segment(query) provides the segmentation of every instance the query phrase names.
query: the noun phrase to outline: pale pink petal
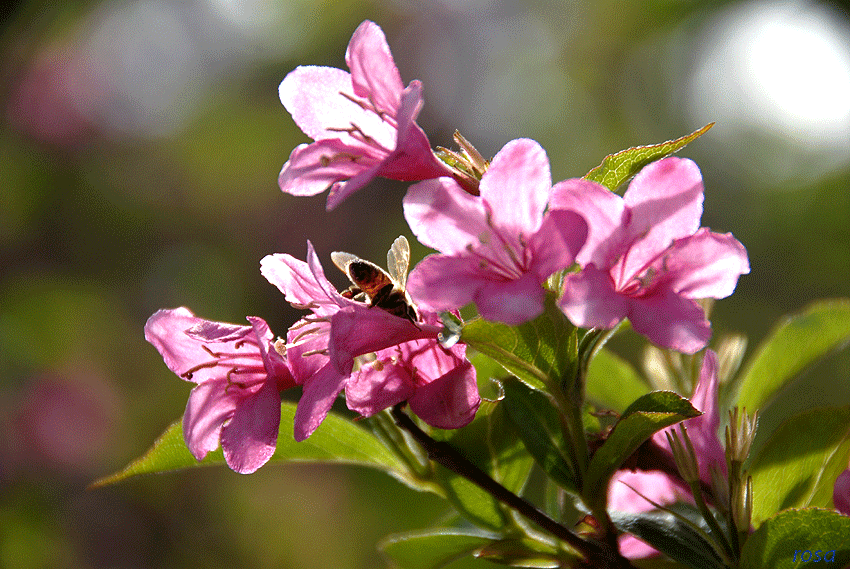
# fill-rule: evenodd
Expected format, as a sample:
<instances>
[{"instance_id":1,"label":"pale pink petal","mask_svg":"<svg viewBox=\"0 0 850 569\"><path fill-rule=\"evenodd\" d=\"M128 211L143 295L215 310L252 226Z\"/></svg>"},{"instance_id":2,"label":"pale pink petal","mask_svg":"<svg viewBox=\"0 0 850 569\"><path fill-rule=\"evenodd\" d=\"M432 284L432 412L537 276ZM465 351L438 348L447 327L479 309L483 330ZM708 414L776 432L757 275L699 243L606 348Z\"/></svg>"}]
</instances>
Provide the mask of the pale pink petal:
<instances>
[{"instance_id":1,"label":"pale pink petal","mask_svg":"<svg viewBox=\"0 0 850 569\"><path fill-rule=\"evenodd\" d=\"M518 278L510 281L484 280L479 282L473 299L481 316L488 320L501 322L514 326L530 320L541 314L544 308L545 290L542 286L537 275L533 273L526 273Z\"/></svg>"},{"instance_id":2,"label":"pale pink petal","mask_svg":"<svg viewBox=\"0 0 850 569\"><path fill-rule=\"evenodd\" d=\"M407 289L420 306L424 306L437 311L458 309L473 301L475 292L482 281L482 277L473 263L465 256L429 255L414 267L408 278Z\"/></svg>"},{"instance_id":3,"label":"pale pink petal","mask_svg":"<svg viewBox=\"0 0 850 569\"><path fill-rule=\"evenodd\" d=\"M371 21L365 21L354 31L346 52L346 62L351 71L354 93L358 96L372 101L381 109L385 111L397 109L403 88L403 84L384 34L381 28Z\"/></svg>"},{"instance_id":4,"label":"pale pink petal","mask_svg":"<svg viewBox=\"0 0 850 569\"><path fill-rule=\"evenodd\" d=\"M414 234L421 243L448 255L463 254L469 244L478 244L481 238L491 234L492 229L487 222L487 214L481 199L466 192L452 178L441 178L433 180L427 180L411 186L404 197L403 204L405 218Z\"/></svg>"},{"instance_id":5,"label":"pale pink petal","mask_svg":"<svg viewBox=\"0 0 850 569\"><path fill-rule=\"evenodd\" d=\"M462 427L472 421L480 404L480 397L478 392L474 367L468 361L464 361L446 374L417 389L415 394L409 401L410 407L416 415L431 426L443 429L454 429Z\"/></svg>"},{"instance_id":6,"label":"pale pink petal","mask_svg":"<svg viewBox=\"0 0 850 569\"><path fill-rule=\"evenodd\" d=\"M607 271L599 269L592 264L585 267L580 273L566 275L563 294L558 303L561 308L574 325L585 328L591 328L596 327L608 329L613 327L629 314L629 299L615 291L610 277Z\"/></svg>"},{"instance_id":7,"label":"pale pink petal","mask_svg":"<svg viewBox=\"0 0 850 569\"><path fill-rule=\"evenodd\" d=\"M493 223L504 234L513 237L523 235L527 238L537 231L542 221L544 211L548 203L551 186L551 178L549 162L545 150L535 141L528 139L517 139L509 142L497 153L481 180L479 189L482 199L490 205Z\"/></svg>"},{"instance_id":8,"label":"pale pink petal","mask_svg":"<svg viewBox=\"0 0 850 569\"><path fill-rule=\"evenodd\" d=\"M750 269L746 250L743 245L730 234L712 233L705 227L692 236L676 241L662 261L670 287L685 298L725 298L733 293L740 275L749 273Z\"/></svg>"},{"instance_id":9,"label":"pale pink petal","mask_svg":"<svg viewBox=\"0 0 850 569\"><path fill-rule=\"evenodd\" d=\"M697 352L706 345L711 336L711 327L701 306L694 301L680 296L666 287L659 287L650 294L628 299L630 308L628 316L634 330L659 346L690 354Z\"/></svg>"},{"instance_id":10,"label":"pale pink petal","mask_svg":"<svg viewBox=\"0 0 850 569\"><path fill-rule=\"evenodd\" d=\"M401 365L379 360L383 362L380 366L368 365L353 373L346 385L345 394L348 408L366 417L371 416L398 403L408 400L416 392L416 387L412 380L408 371Z\"/></svg>"},{"instance_id":11,"label":"pale pink petal","mask_svg":"<svg viewBox=\"0 0 850 569\"><path fill-rule=\"evenodd\" d=\"M307 262L299 260L287 254L280 254L268 255L261 260L261 272L266 279L283 293L286 300L292 304L315 306L314 311L320 314L334 313L338 306L345 305L346 301L326 278L312 244L308 241Z\"/></svg>"},{"instance_id":12,"label":"pale pink petal","mask_svg":"<svg viewBox=\"0 0 850 569\"><path fill-rule=\"evenodd\" d=\"M221 431L221 443L227 465L236 472L244 474L252 473L265 464L274 453L279 430L281 408L280 395L274 382L269 381L264 383L260 389L239 401L231 418Z\"/></svg>"},{"instance_id":13,"label":"pale pink petal","mask_svg":"<svg viewBox=\"0 0 850 569\"><path fill-rule=\"evenodd\" d=\"M347 191L346 195L364 186L377 174L383 156L375 156L376 152L363 146L347 145L337 138L320 140L309 145L301 144L295 148L279 174L278 183L283 192L298 196L309 196L316 195L330 188L335 191ZM356 180L352 183L346 181L359 175L366 180L362 182Z\"/></svg>"},{"instance_id":14,"label":"pale pink petal","mask_svg":"<svg viewBox=\"0 0 850 569\"><path fill-rule=\"evenodd\" d=\"M236 390L232 390L228 393L227 386L228 382L226 378L208 380L196 386L190 394L183 419L183 433L186 444L193 456L198 460L202 460L207 453L218 448L221 430L224 422L231 417L239 400Z\"/></svg>"},{"instance_id":15,"label":"pale pink petal","mask_svg":"<svg viewBox=\"0 0 850 569\"><path fill-rule=\"evenodd\" d=\"M630 214L627 242L633 242L622 270L625 275L632 275L641 272L643 267L671 245L674 240L691 235L699 229L702 210L704 187L699 169L693 161L674 157L670 157L648 164L635 176L623 197Z\"/></svg>"},{"instance_id":16,"label":"pale pink petal","mask_svg":"<svg viewBox=\"0 0 850 569\"><path fill-rule=\"evenodd\" d=\"M318 427L326 417L338 395L342 391L349 376L349 373L341 374L329 362L305 384L301 399L299 401L294 419L294 439L299 442L310 436Z\"/></svg>"},{"instance_id":17,"label":"pale pink petal","mask_svg":"<svg viewBox=\"0 0 850 569\"><path fill-rule=\"evenodd\" d=\"M282 103L300 129L313 140L329 138L338 138L348 135L332 129L348 127L353 119L359 118L366 112L358 105L339 93L353 94L351 78L349 73L337 68L313 66L299 66L285 77L279 87L279 96Z\"/></svg>"},{"instance_id":18,"label":"pale pink petal","mask_svg":"<svg viewBox=\"0 0 850 569\"><path fill-rule=\"evenodd\" d=\"M610 267L624 251L627 245L623 241L623 228L629 219L623 198L597 183L581 179L570 179L558 183L553 187L549 205L550 211L562 209L575 211L584 217L588 226L588 233L585 245L575 259L582 266L593 263L598 267Z\"/></svg>"},{"instance_id":19,"label":"pale pink petal","mask_svg":"<svg viewBox=\"0 0 850 569\"><path fill-rule=\"evenodd\" d=\"M185 374L189 370L195 368L200 364L215 359L203 347L203 342L185 332L200 327L201 333L207 333L214 336L230 337L234 334L243 336L248 327L229 324L213 323L197 317L185 307L175 309L162 309L153 314L148 320L144 328L146 340L158 350L168 368L181 378L190 380L196 383L201 383L211 378L220 376L221 372L214 367L206 367L195 370L188 379Z\"/></svg>"},{"instance_id":20,"label":"pale pink petal","mask_svg":"<svg viewBox=\"0 0 850 569\"><path fill-rule=\"evenodd\" d=\"M587 224L582 216L572 211L564 210L555 210L547 213L540 228L531 238L528 243L528 248L531 252L532 261L528 269L536 275L539 283L543 282L551 275L572 265L577 255L585 243L587 235Z\"/></svg>"},{"instance_id":21,"label":"pale pink petal","mask_svg":"<svg viewBox=\"0 0 850 569\"><path fill-rule=\"evenodd\" d=\"M329 362L329 357L321 352L326 352L330 328L330 323L326 321L316 322L311 319L302 319L290 328L287 334L287 361L297 384L303 384Z\"/></svg>"},{"instance_id":22,"label":"pale pink petal","mask_svg":"<svg viewBox=\"0 0 850 569\"><path fill-rule=\"evenodd\" d=\"M835 509L845 515L850 516L850 468L842 472L837 479L834 486L833 499Z\"/></svg>"}]
</instances>

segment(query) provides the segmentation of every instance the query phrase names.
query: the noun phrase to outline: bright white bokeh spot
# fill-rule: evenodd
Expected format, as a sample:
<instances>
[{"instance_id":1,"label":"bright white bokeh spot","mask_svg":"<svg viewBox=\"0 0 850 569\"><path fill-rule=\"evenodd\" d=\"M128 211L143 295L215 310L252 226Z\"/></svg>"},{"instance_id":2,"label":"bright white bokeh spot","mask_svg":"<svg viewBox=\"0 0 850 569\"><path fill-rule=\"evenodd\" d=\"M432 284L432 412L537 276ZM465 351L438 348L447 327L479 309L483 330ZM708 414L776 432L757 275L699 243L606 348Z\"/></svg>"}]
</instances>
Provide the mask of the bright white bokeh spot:
<instances>
[{"instance_id":1,"label":"bright white bokeh spot","mask_svg":"<svg viewBox=\"0 0 850 569\"><path fill-rule=\"evenodd\" d=\"M734 7L707 24L688 87L687 106L694 123L719 122L714 136L725 136L726 152L733 152L753 169L763 171L775 181L819 175L846 164L850 157L850 33L847 22L825 8L804 2L754 2Z\"/></svg>"}]
</instances>

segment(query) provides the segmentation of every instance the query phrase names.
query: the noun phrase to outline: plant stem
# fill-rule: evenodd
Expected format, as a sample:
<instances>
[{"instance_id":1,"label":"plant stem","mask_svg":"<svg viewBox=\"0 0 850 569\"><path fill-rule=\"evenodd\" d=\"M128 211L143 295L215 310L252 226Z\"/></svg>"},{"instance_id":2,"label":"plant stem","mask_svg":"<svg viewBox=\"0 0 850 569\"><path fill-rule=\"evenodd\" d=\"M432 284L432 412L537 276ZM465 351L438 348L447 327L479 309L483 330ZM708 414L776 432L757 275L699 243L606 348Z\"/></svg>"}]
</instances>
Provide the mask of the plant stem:
<instances>
[{"instance_id":1,"label":"plant stem","mask_svg":"<svg viewBox=\"0 0 850 569\"><path fill-rule=\"evenodd\" d=\"M499 501L516 511L573 548L583 555L588 567L603 569L634 569L629 561L621 556L616 545L616 539L603 543L582 538L541 511L524 499L511 492L466 458L446 442L438 442L425 433L402 409L402 403L392 408L392 414L399 426L409 432L414 439L427 451L429 458L455 473L474 483Z\"/></svg>"}]
</instances>

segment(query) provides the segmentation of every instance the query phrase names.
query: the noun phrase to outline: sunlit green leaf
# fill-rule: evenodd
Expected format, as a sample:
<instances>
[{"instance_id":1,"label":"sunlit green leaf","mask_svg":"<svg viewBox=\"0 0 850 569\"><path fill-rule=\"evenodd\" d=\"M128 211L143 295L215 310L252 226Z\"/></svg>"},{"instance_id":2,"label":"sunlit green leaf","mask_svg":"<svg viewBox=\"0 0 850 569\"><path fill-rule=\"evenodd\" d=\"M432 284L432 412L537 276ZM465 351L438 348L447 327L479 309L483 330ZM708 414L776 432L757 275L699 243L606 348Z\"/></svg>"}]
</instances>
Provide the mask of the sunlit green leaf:
<instances>
[{"instance_id":1,"label":"sunlit green leaf","mask_svg":"<svg viewBox=\"0 0 850 569\"><path fill-rule=\"evenodd\" d=\"M786 385L808 366L829 353L850 343L850 298L819 301L782 321L761 344L755 354L749 361L740 377L740 386L735 404L751 411L764 408L781 388Z\"/></svg>"},{"instance_id":2,"label":"sunlit green leaf","mask_svg":"<svg viewBox=\"0 0 850 569\"><path fill-rule=\"evenodd\" d=\"M831 507L833 486L838 476L847 466L850 455L850 405L846 407L810 410L793 417L779 427L754 459L749 469L753 479L753 523L756 526L782 509L809 507Z\"/></svg>"},{"instance_id":3,"label":"sunlit green leaf","mask_svg":"<svg viewBox=\"0 0 850 569\"><path fill-rule=\"evenodd\" d=\"M621 413L639 397L649 392L650 388L629 363L605 348L597 352L590 365L587 373L586 386L587 398L605 407Z\"/></svg>"},{"instance_id":4,"label":"sunlit green leaf","mask_svg":"<svg viewBox=\"0 0 850 569\"><path fill-rule=\"evenodd\" d=\"M498 537L483 533L450 529L432 529L418 532L412 532L388 536L379 545L379 549L394 567L406 569L438 569L456 560L470 555L480 548L494 541Z\"/></svg>"},{"instance_id":5,"label":"sunlit green leaf","mask_svg":"<svg viewBox=\"0 0 850 569\"><path fill-rule=\"evenodd\" d=\"M468 323L464 326L461 340L479 352L484 354L496 361L508 371L535 388L541 389L552 381L561 381L566 377L574 375L576 362L569 348L575 329L554 303L554 298L548 298L545 312L536 319L514 327L501 323L487 321L479 318Z\"/></svg>"},{"instance_id":6,"label":"sunlit green leaf","mask_svg":"<svg viewBox=\"0 0 850 569\"><path fill-rule=\"evenodd\" d=\"M594 454L589 464L585 480L583 495L590 501L599 500L604 494L611 476L652 434L664 428L684 420L701 415L687 400L672 392L656 391L641 397L626 409L603 444Z\"/></svg>"},{"instance_id":7,"label":"sunlit green leaf","mask_svg":"<svg viewBox=\"0 0 850 569\"><path fill-rule=\"evenodd\" d=\"M413 478L403 463L371 434L351 421L330 413L316 432L303 442L297 442L292 438L293 424L296 407L295 403L283 402L281 412L281 425L275 453L269 462L298 462L339 463L365 466L383 470L415 488L435 490L432 486ZM197 462L184 443L181 421L178 420L169 427L146 453L119 472L96 481L92 486L99 487L115 483L137 475L172 471L181 469L225 464L221 448L208 454L203 461Z\"/></svg>"},{"instance_id":8,"label":"sunlit green leaf","mask_svg":"<svg viewBox=\"0 0 850 569\"><path fill-rule=\"evenodd\" d=\"M850 518L833 511L813 508L785 511L766 521L748 538L741 552L739 569L788 569L802 566L807 567L814 562L825 562L824 567L845 568L850 561Z\"/></svg>"},{"instance_id":9,"label":"sunlit green leaf","mask_svg":"<svg viewBox=\"0 0 850 569\"><path fill-rule=\"evenodd\" d=\"M565 441L563 428L557 412L550 399L545 393L531 388L516 379L504 381L506 395L503 404L507 409L516 433L523 442L528 451L541 468L562 487L573 491L577 490L575 461L570 452Z\"/></svg>"},{"instance_id":10,"label":"sunlit green leaf","mask_svg":"<svg viewBox=\"0 0 850 569\"><path fill-rule=\"evenodd\" d=\"M491 495L469 480L446 469L442 468L437 470L437 477L449 501L460 514L470 522L481 528L498 531L506 528L509 524L509 520L505 515L498 501Z\"/></svg>"},{"instance_id":11,"label":"sunlit green leaf","mask_svg":"<svg viewBox=\"0 0 850 569\"><path fill-rule=\"evenodd\" d=\"M677 152L709 130L715 123L711 123L694 132L677 139L657 144L634 147L606 156L600 165L594 168L584 176L584 178L598 183L613 191L634 175L647 164Z\"/></svg>"}]
</instances>

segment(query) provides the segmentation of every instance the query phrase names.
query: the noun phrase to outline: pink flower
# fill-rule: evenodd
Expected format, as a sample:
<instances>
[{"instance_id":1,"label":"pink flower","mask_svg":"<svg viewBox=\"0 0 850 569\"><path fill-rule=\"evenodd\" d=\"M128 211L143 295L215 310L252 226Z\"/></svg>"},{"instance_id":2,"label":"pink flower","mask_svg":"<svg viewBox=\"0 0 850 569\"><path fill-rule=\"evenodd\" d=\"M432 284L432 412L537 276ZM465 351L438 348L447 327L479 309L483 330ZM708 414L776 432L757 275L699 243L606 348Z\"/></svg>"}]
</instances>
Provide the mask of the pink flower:
<instances>
[{"instance_id":1,"label":"pink flower","mask_svg":"<svg viewBox=\"0 0 850 569\"><path fill-rule=\"evenodd\" d=\"M183 419L184 438L189 449L198 461L221 444L226 462L231 469L240 473L252 473L268 461L275 451L280 421L280 391L295 385L294 380L285 360L274 348L272 332L261 318L249 317L250 326L213 322L196 317L187 308L160 310L150 317L145 326L145 338L159 351L168 367L180 377L197 385L191 392Z\"/></svg>"},{"instance_id":2,"label":"pink flower","mask_svg":"<svg viewBox=\"0 0 850 569\"><path fill-rule=\"evenodd\" d=\"M284 254L266 256L261 263L263 275L283 292L287 301L296 307L311 310L311 314L292 326L287 336L287 355L295 380L305 387L295 415L295 440L304 440L321 424L338 395L345 389L350 408L367 416L396 403L410 399L412 408L424 412L423 420L457 425L459 416L470 410L461 408L457 390L469 394L469 369L454 370L467 365L462 351L445 352L442 358L432 354L432 361L417 353L417 348L439 349L435 338L441 329L434 314L423 314L424 321L414 324L408 320L340 295L326 278L312 244L308 242L307 263ZM373 363L371 373L361 370L352 378L354 358L368 353L376 353L378 361L388 363L385 374ZM409 381L416 388L411 391L385 391L369 385L389 385L394 381ZM349 389L358 394L350 401ZM409 377L400 379L406 370ZM422 391L424 386L436 384ZM413 400L426 402L420 405Z\"/></svg>"},{"instance_id":3,"label":"pink flower","mask_svg":"<svg viewBox=\"0 0 850 569\"><path fill-rule=\"evenodd\" d=\"M718 405L718 396L717 355L713 350L706 350L704 356L698 381L690 401L695 408L703 413L699 416L683 422L693 446L698 460L700 480L707 485L711 485L712 481L711 469L715 469L725 476L727 472L724 446L718 436L720 417ZM653 434L653 441L672 456L672 452L665 433L678 427L671 427Z\"/></svg>"},{"instance_id":4,"label":"pink flower","mask_svg":"<svg viewBox=\"0 0 850 569\"><path fill-rule=\"evenodd\" d=\"M411 187L404 199L405 217L420 242L443 253L426 257L410 274L407 289L422 303L435 310L450 310L474 301L482 317L514 325L530 320L542 313L545 295L542 284L552 273L570 266L585 240L587 228L582 216L570 211L545 212L552 188L548 158L538 143L527 138L508 142L498 153L481 179L479 197L468 194L451 178L446 177L422 182Z\"/></svg>"},{"instance_id":5,"label":"pink flower","mask_svg":"<svg viewBox=\"0 0 850 569\"><path fill-rule=\"evenodd\" d=\"M477 387L475 369L465 357L466 345L458 344L447 351L433 338L406 342L377 352L374 360L365 360L346 385L346 399L348 408L367 417L403 401L408 401L412 411L431 426L443 429L452 429L464 426L472 420L480 404L480 398ZM436 314L430 313L431 317L436 321Z\"/></svg>"},{"instance_id":6,"label":"pink flower","mask_svg":"<svg viewBox=\"0 0 850 569\"><path fill-rule=\"evenodd\" d=\"M422 84L414 80L405 88L381 28L372 22L364 21L353 34L346 53L346 62L352 73L335 68L312 66L300 66L288 74L279 87L280 99L302 131L316 142L301 145L294 149L279 175L279 184L283 192L304 196L315 195L330 187L326 209L333 209L343 200L378 176L404 181L420 180L450 175L450 171L434 154L425 134L415 121L422 107Z\"/></svg>"},{"instance_id":7,"label":"pink flower","mask_svg":"<svg viewBox=\"0 0 850 569\"><path fill-rule=\"evenodd\" d=\"M608 492L608 508L613 511L633 513L643 513L652 511L656 508L642 496L648 498L654 502L664 506L683 501L690 501L687 492L666 473L659 470L643 471L618 470L610 481ZM653 547L635 536L623 533L618 539L619 548L622 555L629 559L639 559L657 556L659 552Z\"/></svg>"},{"instance_id":8,"label":"pink flower","mask_svg":"<svg viewBox=\"0 0 850 569\"><path fill-rule=\"evenodd\" d=\"M581 327L611 328L625 318L629 319L634 329L658 345L687 353L694 353L705 346L711 335L710 325L695 298L724 298L733 292L740 275L750 272L746 249L730 234L717 234L699 226L702 213L703 183L698 167L690 160L669 157L647 166L636 176L622 198L596 183L581 179L568 180L557 185L549 207L578 211L590 225L587 243L577 258L581 272L567 276L560 305L572 322Z\"/></svg>"},{"instance_id":9,"label":"pink flower","mask_svg":"<svg viewBox=\"0 0 850 569\"><path fill-rule=\"evenodd\" d=\"M717 398L718 394L717 357L714 351L706 350L698 382L690 399L691 404L704 414L683 422L696 453L701 481L708 485L712 484L711 469L716 469L726 475L725 451L717 435L720 421ZM635 491L663 506L680 501L694 502L683 483L670 477L667 473L660 471L631 471L621 470L616 473L609 486L609 509L622 512L639 513L650 511L655 508ZM659 552L634 536L620 536L620 552L628 558L633 559L653 556ZM679 427L670 427L654 434L651 440L673 459L672 451L664 433Z\"/></svg>"},{"instance_id":10,"label":"pink flower","mask_svg":"<svg viewBox=\"0 0 850 569\"><path fill-rule=\"evenodd\" d=\"M850 467L841 473L837 479L834 486L833 499L834 505L836 510L845 515L850 516Z\"/></svg>"}]
</instances>

